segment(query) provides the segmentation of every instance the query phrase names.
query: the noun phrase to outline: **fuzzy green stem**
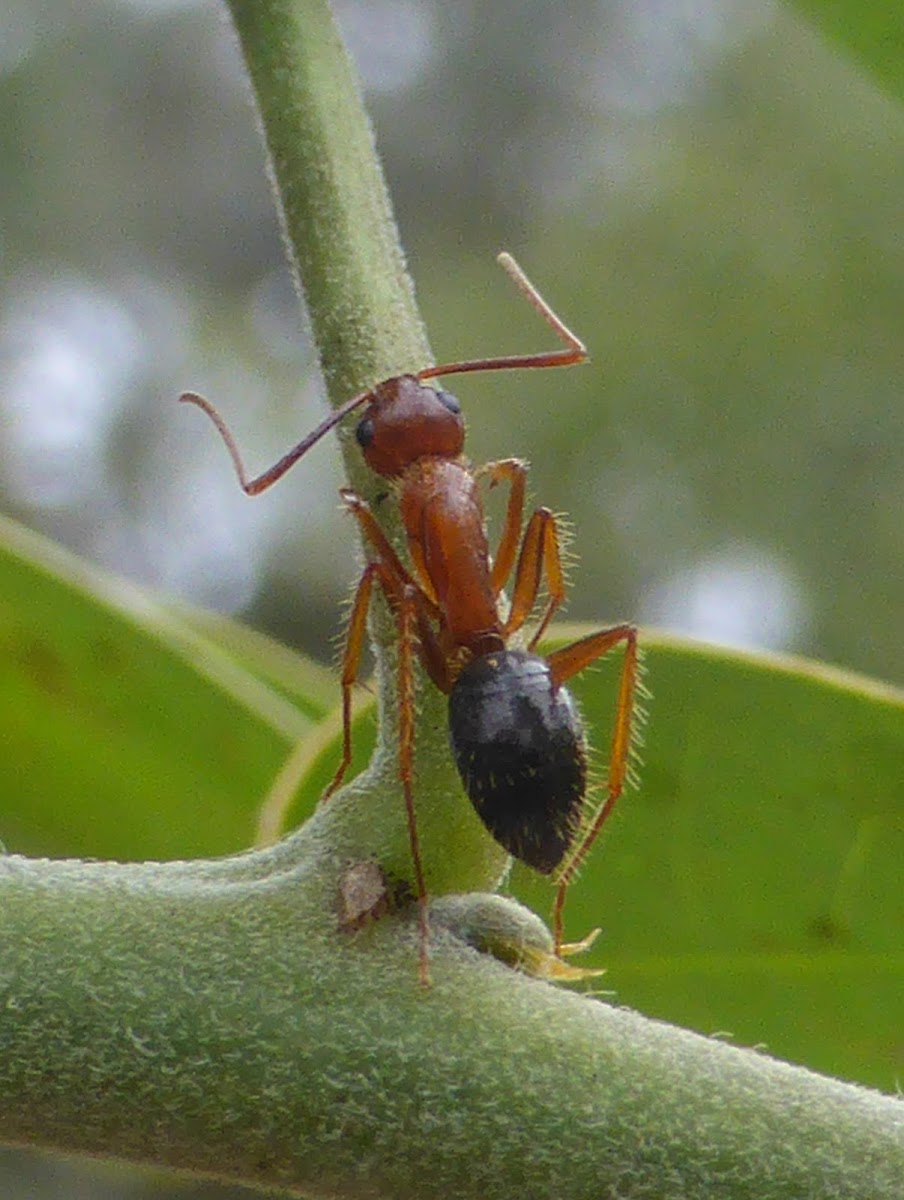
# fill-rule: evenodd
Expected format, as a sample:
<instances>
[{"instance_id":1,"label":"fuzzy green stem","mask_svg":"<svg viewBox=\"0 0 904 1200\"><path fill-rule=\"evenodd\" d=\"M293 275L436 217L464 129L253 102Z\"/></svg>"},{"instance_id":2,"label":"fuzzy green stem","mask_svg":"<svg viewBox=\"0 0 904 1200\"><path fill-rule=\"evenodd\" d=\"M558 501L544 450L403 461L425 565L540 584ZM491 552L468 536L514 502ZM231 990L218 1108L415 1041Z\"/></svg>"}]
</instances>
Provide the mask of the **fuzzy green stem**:
<instances>
[{"instance_id":1,"label":"fuzzy green stem","mask_svg":"<svg viewBox=\"0 0 904 1200\"><path fill-rule=\"evenodd\" d=\"M430 361L429 348L406 270L370 125L359 94L356 77L327 5L320 0L230 0L229 5L251 78L269 154L269 161L289 252L309 310L320 362L334 406L385 377L421 367ZM349 468L359 468L360 454L348 455Z\"/></svg>"},{"instance_id":2,"label":"fuzzy green stem","mask_svg":"<svg viewBox=\"0 0 904 1200\"><path fill-rule=\"evenodd\" d=\"M338 940L331 906L334 882L309 825L304 835L307 863L293 863L285 847L218 863L126 866L0 859L0 1048L0 1136L7 1140L159 1164L311 1196L590 1200L613 1195L671 1200L898 1200L904 1171L904 1105L888 1097L834 1081L528 979L468 947L455 932L508 920L508 937L533 936L495 897L434 907L433 988L416 985L416 925L395 918Z\"/></svg>"},{"instance_id":3,"label":"fuzzy green stem","mask_svg":"<svg viewBox=\"0 0 904 1200\"><path fill-rule=\"evenodd\" d=\"M330 398L335 406L382 379L427 365L432 359L407 275L369 120L360 98L356 77L325 0L230 0L230 7L254 89L288 248L306 301ZM494 887L504 867L505 856L487 835L463 793L449 753L445 698L429 687L420 690L416 751L418 829L430 892ZM373 622L380 693L379 748L369 771L355 782L350 805L345 794L337 799L349 828L356 827L359 856L379 854L381 864L400 878L412 879L410 850L398 780L395 627L380 607L384 619ZM367 471L356 442L340 430L349 480L368 499L387 488ZM382 504L374 508L390 537L401 546L394 506Z\"/></svg>"}]
</instances>

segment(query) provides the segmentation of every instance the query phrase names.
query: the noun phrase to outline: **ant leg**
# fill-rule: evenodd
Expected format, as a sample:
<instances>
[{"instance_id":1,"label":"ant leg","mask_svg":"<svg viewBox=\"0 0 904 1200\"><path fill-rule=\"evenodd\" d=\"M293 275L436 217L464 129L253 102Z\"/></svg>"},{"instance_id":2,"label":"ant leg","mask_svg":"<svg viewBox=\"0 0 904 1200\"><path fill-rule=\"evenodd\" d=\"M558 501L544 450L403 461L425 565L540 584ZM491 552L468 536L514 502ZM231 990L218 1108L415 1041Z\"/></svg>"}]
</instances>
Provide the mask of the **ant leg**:
<instances>
[{"instance_id":1,"label":"ant leg","mask_svg":"<svg viewBox=\"0 0 904 1200\"><path fill-rule=\"evenodd\" d=\"M549 655L547 660L551 670L553 684L557 687L621 643L626 644L621 670L610 756L607 795L574 853L559 876L553 910L553 929L557 954L562 950L563 912L567 889L612 811L623 789L628 772L635 693L638 673L637 631L633 625L623 624L590 635Z\"/></svg>"},{"instance_id":2,"label":"ant leg","mask_svg":"<svg viewBox=\"0 0 904 1200\"><path fill-rule=\"evenodd\" d=\"M391 605L399 602L401 589L415 586L377 524L365 502L349 489L342 489L341 493L349 510L359 522L364 537L381 556L365 565L357 587L348 624L342 661L341 682L343 729L343 748L342 757L334 777L321 798L321 804L329 799L340 785L351 761L351 729L352 691L355 684L366 635L366 628L374 577L378 575L385 594Z\"/></svg>"},{"instance_id":3,"label":"ant leg","mask_svg":"<svg viewBox=\"0 0 904 1200\"><path fill-rule=\"evenodd\" d=\"M478 476L487 475L490 489L503 482L509 482L510 489L503 529L493 561L490 580L494 597L498 597L513 569L520 541L526 486L527 464L520 459L512 458L486 464L477 471Z\"/></svg>"},{"instance_id":4,"label":"ant leg","mask_svg":"<svg viewBox=\"0 0 904 1200\"><path fill-rule=\"evenodd\" d=\"M332 780L321 798L321 803L326 802L339 787L351 761L352 744L351 739L352 692L356 680L366 632L366 621L369 608L374 576L382 573L385 569L380 561L374 561L365 566L357 586L347 630L343 655L341 678L343 733L343 750L341 760Z\"/></svg>"},{"instance_id":5,"label":"ant leg","mask_svg":"<svg viewBox=\"0 0 904 1200\"><path fill-rule=\"evenodd\" d=\"M560 554L556 521L549 509L541 508L533 513L525 532L512 591L512 600L509 613L502 632L506 638L521 628L533 610L543 574L546 578L549 598L543 617L528 644L532 651L545 632L554 614L565 599L565 586Z\"/></svg>"},{"instance_id":6,"label":"ant leg","mask_svg":"<svg viewBox=\"0 0 904 1200\"><path fill-rule=\"evenodd\" d=\"M343 753L338 769L320 801L325 802L337 790L351 761L351 722L352 690L357 679L357 674L366 635L366 625L374 577L378 576L384 592L391 604L398 603L402 587L416 587L379 527L365 502L349 488L340 491L347 508L360 524L363 537L380 556L365 565L356 590L346 635L341 676L343 727Z\"/></svg>"},{"instance_id":7,"label":"ant leg","mask_svg":"<svg viewBox=\"0 0 904 1200\"><path fill-rule=\"evenodd\" d=\"M429 986L427 894L420 851L414 804L413 779L415 703L413 661L416 648L416 629L429 630L425 612L430 602L405 569L382 532L365 502L350 489L342 489L341 493L349 510L358 521L365 539L381 556L366 565L355 599L343 667L343 712L345 736L343 760L327 795L336 787L350 761L350 699L366 628L366 619L374 576L378 578L396 620L399 638L398 665L398 710L399 772L404 798L419 911L419 978L422 985ZM431 633L424 661L431 674L431 658L440 654Z\"/></svg>"},{"instance_id":8,"label":"ant leg","mask_svg":"<svg viewBox=\"0 0 904 1200\"><path fill-rule=\"evenodd\" d=\"M415 714L413 660L417 614L415 593L408 587L399 588L384 564L378 560L370 563L364 569L356 591L343 660L342 678L343 754L338 768L320 803L326 801L339 786L351 760L351 692L357 676L374 578L378 579L396 615L399 635L398 697L399 774L403 792L419 911L419 978L422 985L429 987L427 895L415 815L413 783L414 718Z\"/></svg>"},{"instance_id":9,"label":"ant leg","mask_svg":"<svg viewBox=\"0 0 904 1200\"><path fill-rule=\"evenodd\" d=\"M386 568L399 587L410 587L418 594L419 602L426 607L431 616L439 616L437 606L418 584L404 565L374 517L368 505L352 488L340 488L340 494L346 507L359 523L362 537Z\"/></svg>"},{"instance_id":10,"label":"ant leg","mask_svg":"<svg viewBox=\"0 0 904 1200\"><path fill-rule=\"evenodd\" d=\"M416 611L417 650L422 664L434 685L442 693L448 695L452 688L454 681L449 659L423 605L421 593L416 590L413 597Z\"/></svg>"},{"instance_id":11,"label":"ant leg","mask_svg":"<svg viewBox=\"0 0 904 1200\"><path fill-rule=\"evenodd\" d=\"M407 818L410 848L415 877L419 926L419 979L422 986L430 986L428 953L429 931L426 887L421 858L414 803L413 778L414 727L415 709L413 659L415 640L416 606L413 590L407 587L403 590L398 613L399 641L398 676L398 709L399 767Z\"/></svg>"},{"instance_id":12,"label":"ant leg","mask_svg":"<svg viewBox=\"0 0 904 1200\"><path fill-rule=\"evenodd\" d=\"M388 573L381 578L385 592L393 604L400 601L400 589L408 588L413 596L422 661L434 684L446 694L452 686L447 658L430 623L430 619L439 619L440 613L435 602L402 563L378 524L366 502L351 489L342 487L340 493L349 511L358 520L364 540L369 543Z\"/></svg>"}]
</instances>

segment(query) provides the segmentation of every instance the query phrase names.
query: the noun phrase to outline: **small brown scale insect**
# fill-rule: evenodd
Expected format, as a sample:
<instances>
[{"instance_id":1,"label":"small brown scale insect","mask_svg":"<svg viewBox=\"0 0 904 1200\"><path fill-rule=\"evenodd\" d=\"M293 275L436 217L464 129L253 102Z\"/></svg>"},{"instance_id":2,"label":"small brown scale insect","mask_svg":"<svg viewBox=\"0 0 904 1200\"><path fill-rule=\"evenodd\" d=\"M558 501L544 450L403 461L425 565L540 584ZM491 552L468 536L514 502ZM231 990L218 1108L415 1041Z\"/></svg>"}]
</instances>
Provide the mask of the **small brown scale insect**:
<instances>
[{"instance_id":1,"label":"small brown scale insect","mask_svg":"<svg viewBox=\"0 0 904 1200\"><path fill-rule=\"evenodd\" d=\"M518 459L505 459L474 470L463 456L465 425L456 399L426 383L428 379L465 372L568 366L585 361L587 350L548 306L508 253L498 259L517 287L563 342L563 349L546 353L455 362L388 379L347 401L267 471L249 481L232 435L210 402L191 392L180 398L203 409L215 423L230 453L243 491L255 496L273 484L326 433L353 411L363 408L355 433L368 467L393 483L405 530L409 564L404 564L381 530L366 502L350 488L340 489L345 505L358 522L370 555L355 592L344 650L341 679L344 735L342 759L324 800L340 785L351 759L351 699L366 635L366 619L375 582L382 589L398 626L399 768L406 808L421 927L420 976L427 983L427 897L415 818L413 771L415 728L413 663L417 656L435 686L448 696L451 749L465 790L488 831L512 855L546 875L560 870L553 912L556 953L562 948L562 914L567 889L623 790L628 768L637 673L637 633L626 623L591 634L544 657L534 651L565 595L556 520L548 508L535 509L522 535L527 467ZM621 643L624 647L605 798L577 841L587 788L587 758L583 726L565 682ZM496 555L490 556L479 483L509 484L508 504ZM548 603L524 650L509 645L531 616L544 578ZM511 578L511 601L506 607L502 590Z\"/></svg>"}]
</instances>

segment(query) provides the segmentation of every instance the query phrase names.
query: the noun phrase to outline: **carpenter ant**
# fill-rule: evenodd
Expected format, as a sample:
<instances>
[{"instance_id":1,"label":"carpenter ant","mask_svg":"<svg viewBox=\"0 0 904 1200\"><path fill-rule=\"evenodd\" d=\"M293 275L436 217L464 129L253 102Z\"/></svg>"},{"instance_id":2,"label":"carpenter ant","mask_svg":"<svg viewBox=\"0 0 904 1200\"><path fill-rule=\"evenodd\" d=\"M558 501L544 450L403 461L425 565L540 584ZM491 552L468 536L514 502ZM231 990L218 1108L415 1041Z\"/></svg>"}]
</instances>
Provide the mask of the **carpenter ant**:
<instances>
[{"instance_id":1,"label":"carpenter ant","mask_svg":"<svg viewBox=\"0 0 904 1200\"><path fill-rule=\"evenodd\" d=\"M211 403L191 392L180 398L203 409L216 425L231 456L243 491L253 497L273 484L326 433L353 411L364 408L355 432L367 465L393 483L406 535L409 564L404 564L385 536L366 502L350 488L340 489L345 506L357 520L370 556L356 587L345 644L341 678L344 735L342 758L324 800L338 788L351 760L351 698L366 634L366 619L375 582L381 588L396 621L399 638L398 697L401 777L421 921L420 978L427 983L427 898L416 825L413 790L414 660L417 656L435 686L449 696L449 729L452 752L465 789L487 830L510 854L546 875L560 870L553 912L556 954L562 950L562 915L567 888L616 803L627 777L638 657L636 628L625 623L597 632L542 657L534 651L565 595L556 519L546 507L533 512L522 535L527 466L510 458L474 470L463 456L465 429L458 401L426 380L464 372L570 366L587 360L586 348L552 311L509 254L498 259L520 291L561 340L564 348L545 353L454 362L391 378L348 400L268 470L249 480L233 437ZM587 756L583 726L565 682L621 643L624 647L605 799L588 824L581 821L587 785ZM509 485L507 509L496 554L490 559L479 481ZM547 595L545 609L524 650L509 645L531 616L544 578ZM506 607L501 592L511 576L511 601Z\"/></svg>"}]
</instances>

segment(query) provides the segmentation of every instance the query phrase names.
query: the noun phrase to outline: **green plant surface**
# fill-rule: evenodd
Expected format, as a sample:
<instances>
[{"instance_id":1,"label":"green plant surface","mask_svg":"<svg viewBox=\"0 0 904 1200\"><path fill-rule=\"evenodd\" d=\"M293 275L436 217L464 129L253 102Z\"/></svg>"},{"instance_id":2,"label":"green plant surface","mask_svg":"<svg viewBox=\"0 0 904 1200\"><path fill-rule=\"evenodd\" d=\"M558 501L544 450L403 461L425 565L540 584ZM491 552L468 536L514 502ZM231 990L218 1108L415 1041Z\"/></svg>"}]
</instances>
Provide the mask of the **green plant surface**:
<instances>
[{"instance_id":1,"label":"green plant surface","mask_svg":"<svg viewBox=\"0 0 904 1200\"><path fill-rule=\"evenodd\" d=\"M251 674L295 705L310 722L319 723L335 705L336 687L336 672L308 658L257 630L221 614L182 603L167 601L165 610L188 630L197 634L239 663ZM274 727L281 727L279 721L273 720Z\"/></svg>"},{"instance_id":2,"label":"green plant surface","mask_svg":"<svg viewBox=\"0 0 904 1200\"><path fill-rule=\"evenodd\" d=\"M727 1031L742 1044L762 1044L794 1062L889 1089L903 1070L898 1033L904 1021L904 895L897 883L904 854L904 797L899 766L904 736L904 699L892 689L800 660L741 655L650 633L644 641L651 702L638 789L629 791L571 891L567 913L569 935L577 939L599 924L604 934L582 962L609 970L605 985L622 1003L705 1032ZM287 832L311 814L339 759L338 682L282 646L222 618L193 612L180 619L205 635L190 634L171 609L7 523L2 562L6 653L2 658L5 738L3 838L11 848L134 860L212 855L249 846L261 819L261 808L293 752L300 766L289 772L281 810L267 819L270 832ZM591 729L598 777L611 715L615 673L608 665L579 677L574 685ZM373 749L376 717L370 693L359 688L351 778L364 767ZM516 865L511 882L512 893L543 914L550 906L549 882Z\"/></svg>"},{"instance_id":3,"label":"green plant surface","mask_svg":"<svg viewBox=\"0 0 904 1200\"><path fill-rule=\"evenodd\" d=\"M0 524L0 724L3 730L2 837L16 849L120 859L189 857L244 849L253 838L258 800L268 788L276 763L336 699L325 673L298 659L289 670L284 649L223 619L171 608L124 581L105 576L34 534L5 521Z\"/></svg>"},{"instance_id":4,"label":"green plant surface","mask_svg":"<svg viewBox=\"0 0 904 1200\"><path fill-rule=\"evenodd\" d=\"M374 860L392 877L411 882L409 835L400 801L394 627L377 604L373 616L381 707L377 748L367 768L294 832L273 846L211 861L130 864L34 861L14 853L0 857L0 1134L6 1141L156 1164L307 1195L581 1198L606 1194L688 1200L731 1195L734 1200L878 1200L898 1196L904 1167L903 1108L897 1101L529 978L495 960L508 949L537 955L551 944L541 923L512 901L485 893L499 881L504 859L462 794L448 751L444 699L428 686L418 692L415 791L425 875L431 896L430 988L418 985L418 921L405 904L355 934L341 927L347 869ZM331 399L335 404L391 372L430 361L394 233L365 115L327 6L319 0L233 0L231 8L258 103L289 241L302 279ZM763 782L750 803L768 805L768 785L790 740L768 743L757 714L770 703L798 746L811 715L755 684L758 668L746 663L741 689L698 685L709 722L697 729L693 676L706 652L662 644L676 664L673 704L657 679L657 642L650 637L649 680L658 707L681 716L657 759L655 711L648 730L649 826L667 830L677 847L690 844L698 872L708 865L693 828L734 836L738 813L668 820L669 810L701 804L695 776L715 757L720 803L756 767ZM268 738L259 757L284 761L286 745L311 725L297 725L282 662L245 644L229 661L247 687L222 668L221 648L186 656L185 705L155 749L203 722L206 690L228 697L217 746L202 746L203 761L232 737L212 802L240 790L243 813L259 803L265 780L244 778L238 731L256 705L255 728ZM848 836L825 896L809 892L804 919L859 933L859 856L871 861L867 836ZM627 802L581 886L611 857L592 915L615 910L615 887L629 877L644 896L657 859L618 848L632 810ZM870 714L837 786L856 778L861 794L885 768L887 742L901 744L900 727ZM675 925L691 931L719 901L700 894L685 860L667 856L685 911ZM90 604L70 589L77 620L58 678L67 683L85 669ZM757 915L742 931L742 954L767 925L761 906L743 905L747 866L728 887L736 913ZM149 724L172 693L151 664L135 682ZM134 745L148 734L129 705L122 754L126 774L136 771ZM347 437L349 479L371 500L386 487L365 472ZM790 798L821 809L823 763ZM758 731L731 753L737 706ZM612 678L604 669L605 716L586 706L595 730L609 727ZM51 620L49 611L36 626L12 626L14 654ZM172 647L143 628L133 635L151 658ZM639 902L630 961L651 929ZM732 925L717 923L713 944L726 956ZM153 777L185 802L192 783ZM31 681L31 705L62 692ZM583 932L586 918L578 893L569 917ZM391 505L382 506L390 536L399 537ZM20 603L36 609L42 590L35 587ZM211 645L189 621L196 651ZM800 843L813 836L812 821L792 834ZM881 701L900 719L900 700L889 695ZM603 957L619 938L608 922ZM781 902L803 907L790 884ZM86 721L84 737L103 737Z\"/></svg>"},{"instance_id":5,"label":"green plant surface","mask_svg":"<svg viewBox=\"0 0 904 1200\"><path fill-rule=\"evenodd\" d=\"M794 0L793 6L812 24L819 28L830 41L843 48L865 67L879 84L900 99L904 96L904 10L899 4L876 0L861 3L856 0Z\"/></svg>"},{"instance_id":6,"label":"green plant surface","mask_svg":"<svg viewBox=\"0 0 904 1200\"><path fill-rule=\"evenodd\" d=\"M717 1031L822 1071L892 1090L904 1069L899 1033L904 1024L904 896L899 867L904 858L904 786L900 766L904 736L904 695L892 688L802 659L737 653L651 632L644 639L646 678L652 696L637 789L629 790L571 890L566 914L568 936L576 940L597 926L604 932L580 963L608 969L602 986L621 1003L709 1034ZM604 776L604 749L614 703L615 673L608 666L586 672L572 683L592 733L598 777ZM311 738L310 768L285 819L289 827L302 820L329 779L340 742L324 745ZM552 892L548 881L516 863L510 883L512 893L539 913L549 912ZM373 737L373 717L366 704L355 728L357 756L364 763Z\"/></svg>"},{"instance_id":7,"label":"green plant surface","mask_svg":"<svg viewBox=\"0 0 904 1200\"><path fill-rule=\"evenodd\" d=\"M433 986L427 991L416 984L417 925L402 919L380 921L356 936L337 934L334 847L342 845L341 816L328 805L289 842L268 851L207 864L125 865L33 862L10 855L0 859L4 997L0 1012L0 1138L171 1166L306 1196L506 1198L592 1200L602 1194L693 1200L730 1195L733 1200L895 1200L904 1168L904 1109L894 1098L839 1083L527 978L469 947L463 930L508 926L509 936L526 942L539 936L530 918L493 897L459 897L450 910L434 905Z\"/></svg>"}]
</instances>

